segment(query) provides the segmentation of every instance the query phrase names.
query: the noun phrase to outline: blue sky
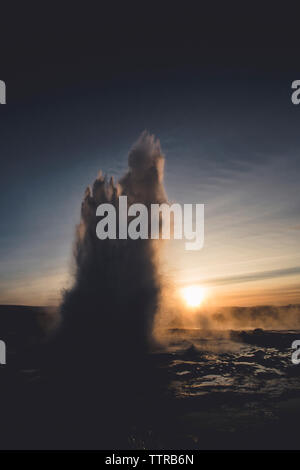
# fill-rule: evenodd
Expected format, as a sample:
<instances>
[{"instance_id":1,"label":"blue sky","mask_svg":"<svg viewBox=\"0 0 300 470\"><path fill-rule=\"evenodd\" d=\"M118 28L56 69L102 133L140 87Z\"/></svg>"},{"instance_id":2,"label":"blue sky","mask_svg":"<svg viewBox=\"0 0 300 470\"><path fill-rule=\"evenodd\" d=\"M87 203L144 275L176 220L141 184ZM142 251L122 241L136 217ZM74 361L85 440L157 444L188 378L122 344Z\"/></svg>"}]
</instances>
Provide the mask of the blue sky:
<instances>
[{"instance_id":1,"label":"blue sky","mask_svg":"<svg viewBox=\"0 0 300 470\"><path fill-rule=\"evenodd\" d=\"M288 270L300 267L299 245L300 215L299 176L300 162L299 109L290 103L292 77L287 74L275 75L247 69L184 68L135 74L100 82L96 80L48 90L15 103L1 114L1 135L0 150L2 169L1 175L0 294L0 303L51 304L58 303L61 289L68 284L75 224L79 221L80 206L85 187L94 181L99 169L119 178L127 167L127 155L129 148L143 130L147 129L159 138L166 157L165 181L169 200L205 204L205 247L193 257L184 251L180 244L171 244L166 250L166 271L174 277L175 282L211 282L213 295L221 302L248 302L264 302L287 303L299 301L299 272ZM226 292L217 292L218 279L228 278ZM237 276L246 279L250 272L251 280L237 284ZM262 273L273 271L275 275L264 278ZM268 298L263 297L262 291L269 292ZM282 289L280 298L275 293Z\"/></svg>"}]
</instances>

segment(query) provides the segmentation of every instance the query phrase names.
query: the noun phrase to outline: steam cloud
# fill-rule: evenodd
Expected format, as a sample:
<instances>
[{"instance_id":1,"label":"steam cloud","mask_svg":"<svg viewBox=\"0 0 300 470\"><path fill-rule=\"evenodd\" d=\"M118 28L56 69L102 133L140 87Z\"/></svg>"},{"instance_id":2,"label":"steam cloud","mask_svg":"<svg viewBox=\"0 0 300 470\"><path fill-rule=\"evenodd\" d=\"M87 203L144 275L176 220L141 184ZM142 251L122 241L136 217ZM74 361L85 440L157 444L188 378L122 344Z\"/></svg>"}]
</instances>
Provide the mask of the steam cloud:
<instances>
[{"instance_id":1,"label":"steam cloud","mask_svg":"<svg viewBox=\"0 0 300 470\"><path fill-rule=\"evenodd\" d=\"M170 312L166 307L166 314L158 319L160 320L158 327L162 329L175 328L192 328L199 329L198 335L204 334L210 331L247 330L259 329L268 330L300 330L300 305L293 305L279 306L267 305L265 306L235 307L222 307L200 308L196 316L190 318L183 314L184 309L173 308Z\"/></svg>"},{"instance_id":2,"label":"steam cloud","mask_svg":"<svg viewBox=\"0 0 300 470\"><path fill-rule=\"evenodd\" d=\"M85 371L90 372L88 362L100 361L102 373L104 368L107 374L115 367L126 369L126 381L136 381L137 376L141 382L141 371L144 367L155 315L159 303L160 286L157 268L155 242L150 239L144 240L116 240L108 239L100 241L96 235L96 226L100 219L96 215L96 208L103 203L110 203L115 206L118 221L118 200L120 196L127 196L128 204L143 203L148 207L153 203L167 202L163 182L164 160L159 141L144 131L130 151L128 159L129 169L116 185L112 178L108 181L100 172L92 188L86 189L81 209L81 221L77 228L74 252L75 258L75 276L73 288L65 292L61 307L62 317L62 332L64 340L64 348L70 347L73 355L81 344L78 361L85 361Z\"/></svg>"}]
</instances>

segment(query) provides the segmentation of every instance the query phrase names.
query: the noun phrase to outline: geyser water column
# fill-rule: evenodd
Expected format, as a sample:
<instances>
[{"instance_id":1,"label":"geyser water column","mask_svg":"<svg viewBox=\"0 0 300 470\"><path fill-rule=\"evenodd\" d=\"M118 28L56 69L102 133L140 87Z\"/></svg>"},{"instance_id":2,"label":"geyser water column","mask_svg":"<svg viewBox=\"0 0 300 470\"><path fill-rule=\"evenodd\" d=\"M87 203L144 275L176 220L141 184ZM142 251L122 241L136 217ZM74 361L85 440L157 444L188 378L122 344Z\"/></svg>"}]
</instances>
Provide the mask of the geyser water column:
<instances>
[{"instance_id":1,"label":"geyser water column","mask_svg":"<svg viewBox=\"0 0 300 470\"><path fill-rule=\"evenodd\" d=\"M164 157L158 140L145 131L130 150L128 159L129 169L116 185L112 179L108 180L100 173L92 188L86 190L81 209L81 220L76 230L76 237L74 249L75 267L73 287L65 292L61 308L62 318L61 335L63 355L74 364L79 363L83 365L82 372L88 380L107 373L113 381L117 367L119 376L126 377L127 384L141 382L145 364L153 323L159 300L160 286L155 254L156 247L151 239L99 240L96 234L96 226L99 221L95 211L99 205L106 202L113 204L118 212L118 200L121 195L126 195L129 204L142 203L147 205L166 202L166 196L163 184Z\"/></svg>"}]
</instances>

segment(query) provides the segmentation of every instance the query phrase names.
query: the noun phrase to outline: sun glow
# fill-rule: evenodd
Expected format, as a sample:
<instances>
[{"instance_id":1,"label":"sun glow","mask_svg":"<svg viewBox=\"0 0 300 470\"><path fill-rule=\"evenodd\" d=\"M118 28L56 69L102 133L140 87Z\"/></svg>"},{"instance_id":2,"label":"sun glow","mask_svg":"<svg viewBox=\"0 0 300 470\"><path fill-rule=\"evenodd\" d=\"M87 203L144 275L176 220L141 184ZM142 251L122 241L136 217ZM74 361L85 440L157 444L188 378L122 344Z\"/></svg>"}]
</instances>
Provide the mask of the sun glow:
<instances>
[{"instance_id":1,"label":"sun glow","mask_svg":"<svg viewBox=\"0 0 300 470\"><path fill-rule=\"evenodd\" d=\"M193 308L197 307L201 305L205 297L205 289L202 287L198 285L192 285L186 287L182 289L181 293L185 302L188 307Z\"/></svg>"}]
</instances>

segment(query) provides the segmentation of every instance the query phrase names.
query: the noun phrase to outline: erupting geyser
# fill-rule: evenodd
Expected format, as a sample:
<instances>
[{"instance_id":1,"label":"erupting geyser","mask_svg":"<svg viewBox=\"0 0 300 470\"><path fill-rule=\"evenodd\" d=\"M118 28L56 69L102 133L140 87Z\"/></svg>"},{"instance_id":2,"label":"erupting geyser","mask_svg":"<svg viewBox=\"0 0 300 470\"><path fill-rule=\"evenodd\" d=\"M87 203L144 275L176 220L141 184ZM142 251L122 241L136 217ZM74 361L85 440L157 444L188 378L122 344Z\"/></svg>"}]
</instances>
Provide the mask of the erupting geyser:
<instances>
[{"instance_id":1,"label":"erupting geyser","mask_svg":"<svg viewBox=\"0 0 300 470\"><path fill-rule=\"evenodd\" d=\"M111 203L118 210L120 196L127 196L129 204L137 202L147 205L166 202L163 180L164 159L158 141L145 131L129 152L129 169L117 184L99 174L91 189L86 190L81 209L81 221L77 227L74 249L74 282L72 287L65 291L61 307L61 322L56 337L50 345L48 373L52 379L51 398L52 408L58 407L51 426L55 431L55 437L59 442L62 437L73 448L98 448L100 435L103 448L113 442L115 447L127 445L130 425L153 419L163 381L149 351L152 338L152 328L160 296L160 284L156 260L157 240L145 239L111 239L99 240L96 233L96 226L99 221L95 209L102 203ZM56 420L57 413L63 426L57 431Z\"/></svg>"},{"instance_id":2,"label":"erupting geyser","mask_svg":"<svg viewBox=\"0 0 300 470\"><path fill-rule=\"evenodd\" d=\"M65 348L80 356L79 361L90 371L90 363L97 364L102 371L121 366L123 375L135 375L147 351L151 335L154 317L158 306L160 288L156 262L154 242L150 239L140 240L98 240L96 233L96 226L99 219L96 215L96 208L101 204L107 202L114 205L118 212L118 197L126 195L130 204L137 202L147 205L166 202L166 196L163 184L164 159L158 140L145 131L131 150L128 157L129 169L116 185L111 177L109 181L100 173L93 185L92 189L88 188L85 193L81 209L81 221L77 228L74 254L75 258L75 276L73 288L65 292L61 308L62 316L62 336L64 340Z\"/></svg>"}]
</instances>

